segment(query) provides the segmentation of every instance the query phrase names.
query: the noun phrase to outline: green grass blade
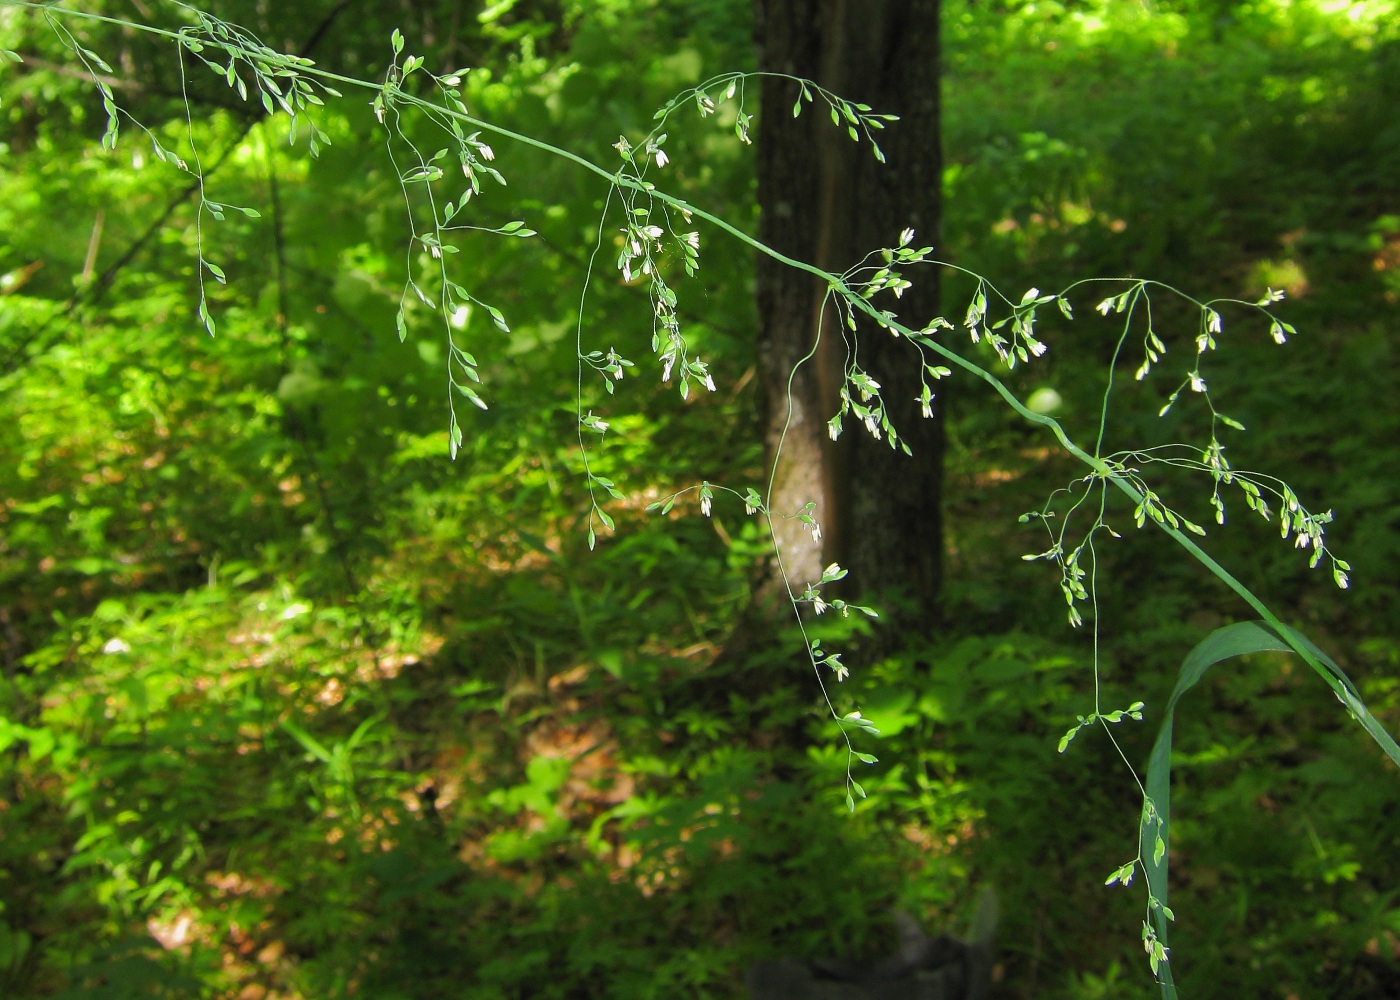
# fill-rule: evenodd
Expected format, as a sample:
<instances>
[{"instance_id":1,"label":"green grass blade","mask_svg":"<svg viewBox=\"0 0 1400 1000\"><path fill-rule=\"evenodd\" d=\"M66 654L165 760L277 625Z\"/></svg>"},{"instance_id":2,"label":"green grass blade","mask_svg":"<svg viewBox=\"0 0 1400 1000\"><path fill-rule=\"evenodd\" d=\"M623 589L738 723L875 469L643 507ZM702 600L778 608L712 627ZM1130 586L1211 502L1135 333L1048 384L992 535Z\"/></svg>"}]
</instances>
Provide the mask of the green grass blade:
<instances>
[{"instance_id":1,"label":"green grass blade","mask_svg":"<svg viewBox=\"0 0 1400 1000\"><path fill-rule=\"evenodd\" d=\"M1160 831L1144 822L1141 832L1142 855L1150 893L1165 906L1168 902L1168 873L1169 853L1164 853L1159 862L1153 860L1156 833L1169 845L1170 803L1170 763L1174 710L1180 698L1199 682L1209 667L1233 657L1268 651L1298 652L1301 645L1326 671L1322 676L1350 712L1393 762L1400 766L1400 746L1366 708L1354 684L1336 663L1298 631L1282 625L1281 630L1263 621L1240 622L1217 629L1200 642L1183 661L1175 688L1169 698L1148 764L1146 784L1147 793L1161 819ZM1169 964L1161 966L1159 982L1164 1000L1175 1000L1176 995ZM1159 911L1154 911L1153 917L1160 940L1167 942L1167 918Z\"/></svg>"}]
</instances>

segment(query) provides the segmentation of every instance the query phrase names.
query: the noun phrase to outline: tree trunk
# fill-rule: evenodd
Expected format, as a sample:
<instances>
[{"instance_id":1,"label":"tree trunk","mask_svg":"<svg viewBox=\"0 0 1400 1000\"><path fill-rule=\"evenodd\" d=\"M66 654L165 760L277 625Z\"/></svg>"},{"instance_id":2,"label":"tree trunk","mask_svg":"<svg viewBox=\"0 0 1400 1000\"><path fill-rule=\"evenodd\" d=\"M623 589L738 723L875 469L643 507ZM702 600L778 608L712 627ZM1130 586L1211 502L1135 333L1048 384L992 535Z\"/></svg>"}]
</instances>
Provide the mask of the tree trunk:
<instances>
[{"instance_id":1,"label":"tree trunk","mask_svg":"<svg viewBox=\"0 0 1400 1000\"><path fill-rule=\"evenodd\" d=\"M935 621L942 552L940 497L943 438L941 419L923 419L917 399L920 386L918 356L910 345L866 323L858 330L860 366L880 384L887 411L913 458L873 439L850 417L838 443L829 439L826 422L837 411L847 353L838 314L820 315L824 283L763 257L758 266L759 349L765 441L769 460L778 457L771 502L784 570L797 593L834 560L851 570L848 594L881 594L902 628L927 630ZM810 78L844 98L901 118L876 136L888 162L880 164L866 141L851 142L844 127L834 127L821 100L792 117L799 87L789 80L764 79L757 155L761 241L788 255L839 273L857 264L871 251L895 245L903 228L916 229L916 245L936 245L940 215L941 161L939 138L938 0L756 0L756 33L760 69ZM926 265L904 275L915 283L900 299L880 303L909 325L920 328L938 313L938 284L935 269ZM817 543L802 522L784 519L811 501L823 533ZM760 601L783 595L777 574L760 586ZM793 367L813 350L820 329L820 345L788 384Z\"/></svg>"}]
</instances>

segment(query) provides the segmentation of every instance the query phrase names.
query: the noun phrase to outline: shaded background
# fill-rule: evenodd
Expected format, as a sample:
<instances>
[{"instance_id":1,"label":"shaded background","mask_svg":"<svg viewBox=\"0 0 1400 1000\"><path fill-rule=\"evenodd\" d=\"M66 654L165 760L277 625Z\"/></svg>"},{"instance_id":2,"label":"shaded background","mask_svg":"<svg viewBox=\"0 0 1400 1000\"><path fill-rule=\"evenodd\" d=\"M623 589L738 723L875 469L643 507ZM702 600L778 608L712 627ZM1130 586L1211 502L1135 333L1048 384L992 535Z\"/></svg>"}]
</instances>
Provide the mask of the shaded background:
<instances>
[{"instance_id":1,"label":"shaded background","mask_svg":"<svg viewBox=\"0 0 1400 1000\"><path fill-rule=\"evenodd\" d=\"M481 362L490 410L464 414L464 451L448 462L442 329L415 312L405 344L393 332L407 258L405 208L367 102L354 94L313 116L334 142L315 162L201 66L189 68L195 131L212 198L262 213L205 226L206 253L231 279L210 289L220 336L199 329L189 179L156 159L133 126L104 154L101 98L33 12L0 7L0 45L26 57L0 75L0 987L4 997L737 997L745 965L773 953L874 956L894 950L890 911L900 906L932 928L964 928L980 887L1001 896L998 997L1139 997L1151 984L1137 934L1143 895L1101 884L1133 852L1140 792L1107 740L1086 733L1061 757L1055 741L1093 703L1088 636L1068 630L1053 571L1017 558L1044 545L1016 520L1075 470L970 384L946 408L942 624L871 660L851 623L821 622L854 669L837 707L861 707L884 731L855 816L842 803L845 756L793 635L721 656L746 606L763 539L735 503L644 517L645 503L700 480L757 485L762 451L754 389L754 260L707 231L698 281L679 284L687 336L714 368L719 390L682 401L644 363L650 307L603 267L584 306L584 350L616 348L642 363L613 400L588 387L614 424L593 466L620 485L616 532L586 550L586 495L574 439L574 323L604 186L530 150L494 143L508 184L475 205L483 224L526 219L538 240L464 239L457 278L508 315L509 335L477 311L457 333ZM943 4L944 257L1018 292L1096 274L1151 276L1201 296L1285 289L1299 336L1277 349L1262 326L1228 315L1210 386L1249 433L1230 438L1233 463L1281 474L1316 508L1338 510L1331 542L1354 569L1345 595L1240 509L1209 547L1346 667L1391 732L1398 730L1396 329L1400 286L1400 23L1392 3ZM1185 996L1384 997L1400 993L1400 826L1393 769L1298 662L1265 656L1221 668L1179 713L1173 834L1174 965ZM607 163L676 89L753 62L749 5L739 1L218 4L214 11L346 75L382 75L396 26L433 69L473 65L464 96L475 113ZM1101 564L1104 704L1148 703L1147 724L1120 731L1129 759L1140 764L1183 653L1243 609L1151 532L1125 532ZM755 232L753 158L723 126L682 116L668 143L667 188ZM177 150L186 134L174 48L117 29L64 23L111 64L115 97ZM1073 325L1047 326L1048 356L1011 380L1022 393L1052 387L1072 435L1092 429L1117 328L1094 321L1090 294ZM1156 419L1163 383L1127 386L1115 410L1117 445L1190 436L1200 415ZM1190 351L1194 317L1165 305L1157 326L1178 356ZM944 309L959 317L973 288L945 278ZM1196 521L1211 516L1202 489L1171 493Z\"/></svg>"}]
</instances>

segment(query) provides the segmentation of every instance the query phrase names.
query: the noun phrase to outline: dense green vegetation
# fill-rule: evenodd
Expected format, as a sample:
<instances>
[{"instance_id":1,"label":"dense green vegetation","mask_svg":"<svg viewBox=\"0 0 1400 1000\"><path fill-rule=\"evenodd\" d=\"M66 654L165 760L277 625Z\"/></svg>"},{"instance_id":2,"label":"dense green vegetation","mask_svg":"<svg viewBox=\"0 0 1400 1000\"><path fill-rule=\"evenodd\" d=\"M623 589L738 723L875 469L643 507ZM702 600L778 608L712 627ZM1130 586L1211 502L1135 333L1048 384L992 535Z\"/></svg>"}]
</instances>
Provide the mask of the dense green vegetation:
<instances>
[{"instance_id":1,"label":"dense green vegetation","mask_svg":"<svg viewBox=\"0 0 1400 1000\"><path fill-rule=\"evenodd\" d=\"M605 185L533 150L495 145L508 184L479 200L480 225L525 219L538 238L464 237L458 278L510 320L504 334L481 308L457 315L456 337L479 361L488 411L458 405L465 440L450 462L442 327L412 309L405 343L395 336L408 222L382 129L358 96L312 114L333 142L316 159L200 67L189 66L190 126L173 48L102 26L67 26L112 66L116 99L182 156L192 130L212 200L258 211L201 221L204 253L230 280L206 285L219 336L200 328L195 200L129 122L115 151L104 151L102 97L38 14L0 6L0 46L25 56L0 76L0 988L2 997L737 997L745 965L766 954L886 954L893 907L959 929L984 884L1001 896L998 996L1139 997L1151 982L1138 938L1142 895L1102 882L1134 852L1141 793L1108 740L1087 732L1057 755L1058 737L1092 706L1089 636L1069 629L1053 571L1018 558L1043 542L1016 518L1075 473L1050 444L969 383L950 388L946 627L874 662L860 656L862 623L821 620L854 671L839 694L884 732L854 816L843 805L845 753L793 637L726 651L763 539L733 502L702 518L693 496L660 518L646 504L701 479L745 485L756 480L751 257L708 230L687 336L715 370L719 390L682 399L647 370L620 382L615 403L589 383L584 405L609 408L614 431L589 460L624 493L592 552L575 414L575 326L584 287L583 348L644 355L649 305L608 266L587 272ZM1397 324L1400 319L1400 19L1392 2L954 3L945 5L945 258L1015 289L1125 273L1246 299L1283 287L1296 336L1279 349L1264 328L1228 317L1210 388L1249 432L1229 439L1234 465L1278 472L1317 508L1338 511L1330 541L1354 568L1347 593L1239 509L1208 547L1347 668L1386 727L1400 731ZM1263 655L1221 666L1178 710L1173 838L1173 965L1184 996L1385 997L1400 991L1400 820L1395 770L1296 659ZM675 90L753 61L740 0L496 3L458 22L426 2L334 15L331 4L211 6L267 38L348 75L381 76L396 26L434 66L479 65L462 86L473 112L605 162ZM1117 727L1129 760L1141 767L1182 655L1212 627L1248 615L1233 596L1121 512L1122 540L1100 551L1100 678L1106 704L1147 703L1147 724ZM1046 329L1050 354L1010 380L1024 395L1053 388L1060 418L1077 434L1094 428L1116 333L1083 297L1075 324ZM667 146L673 191L752 230L751 152L711 122L679 118ZM1156 416L1161 396L1128 379L1112 424L1125 443L1180 439L1200 414ZM1157 328L1185 353L1195 318L1164 303ZM1195 520L1210 519L1206 490L1183 480L1174 499ZM972 289L946 279L947 312L956 318Z\"/></svg>"}]
</instances>

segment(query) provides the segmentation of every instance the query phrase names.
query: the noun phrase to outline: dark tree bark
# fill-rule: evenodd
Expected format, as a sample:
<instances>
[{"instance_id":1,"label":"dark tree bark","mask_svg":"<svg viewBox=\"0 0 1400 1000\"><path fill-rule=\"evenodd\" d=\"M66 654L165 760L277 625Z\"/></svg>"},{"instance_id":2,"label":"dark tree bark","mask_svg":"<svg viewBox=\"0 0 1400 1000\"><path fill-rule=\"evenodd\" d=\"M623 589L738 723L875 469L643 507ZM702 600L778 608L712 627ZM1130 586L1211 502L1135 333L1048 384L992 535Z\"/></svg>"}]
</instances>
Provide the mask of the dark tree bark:
<instances>
[{"instance_id":1,"label":"dark tree bark","mask_svg":"<svg viewBox=\"0 0 1400 1000\"><path fill-rule=\"evenodd\" d=\"M917 399L920 386L917 354L909 344L867 323L858 331L860 365L880 384L888 414L914 455L910 458L871 437L849 417L839 442L830 441L825 423L837 410L846 350L835 311L818 320L825 287L819 280L763 257L758 264L759 347L765 443L771 461L782 438L772 503L784 566L798 592L833 560L850 569L850 593L901 593L907 600L895 617L903 628L926 629L934 624L942 561L941 478L943 438L941 419L923 419ZM759 239L785 254L840 273L881 247L893 246L906 226L916 229L916 245L937 244L941 196L938 0L756 0L756 34L760 69L812 79L844 98L901 118L876 135L888 162L877 162L867 141L852 142L819 102L791 116L799 87L790 81L768 78L764 81L758 145ZM908 325L920 328L938 313L938 283L934 268L924 266L906 274L915 284L900 300L880 301ZM823 535L818 545L800 522L781 518L815 501ZM820 326L821 345L788 386L793 367L812 350ZM760 586L760 599L781 595L778 580Z\"/></svg>"}]
</instances>

